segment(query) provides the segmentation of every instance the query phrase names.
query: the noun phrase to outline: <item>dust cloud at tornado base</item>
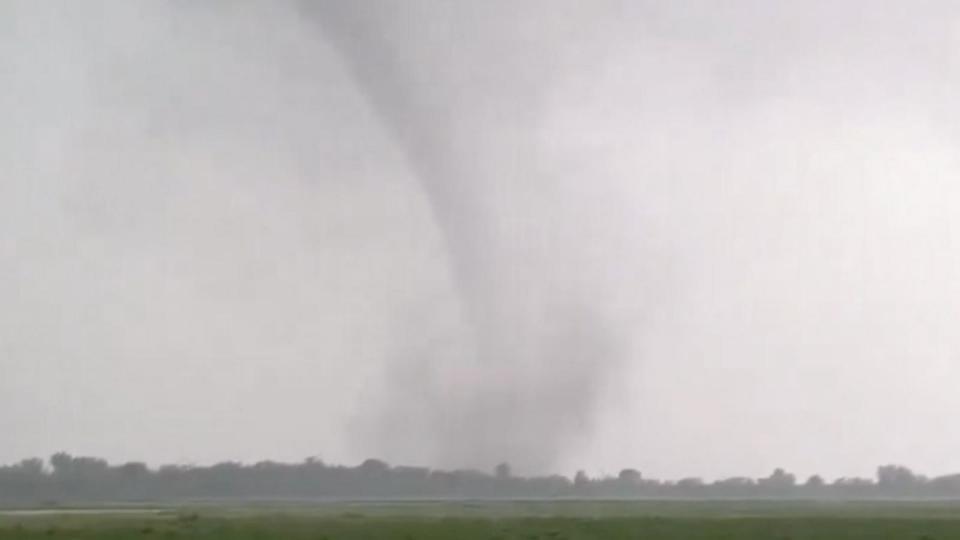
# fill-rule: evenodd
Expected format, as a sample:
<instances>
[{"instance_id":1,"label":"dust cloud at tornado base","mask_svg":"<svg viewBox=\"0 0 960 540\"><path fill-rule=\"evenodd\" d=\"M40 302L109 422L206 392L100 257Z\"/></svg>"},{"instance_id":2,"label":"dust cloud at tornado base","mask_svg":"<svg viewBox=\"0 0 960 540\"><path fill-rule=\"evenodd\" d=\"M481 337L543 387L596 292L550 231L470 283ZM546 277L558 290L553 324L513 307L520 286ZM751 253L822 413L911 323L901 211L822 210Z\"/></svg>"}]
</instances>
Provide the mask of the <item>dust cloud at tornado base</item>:
<instances>
[{"instance_id":1,"label":"dust cloud at tornado base","mask_svg":"<svg viewBox=\"0 0 960 540\"><path fill-rule=\"evenodd\" d=\"M613 470L631 465L658 476L761 474L776 466L831 475L868 474L877 463L899 461L931 473L960 469L950 449L960 437L941 417L960 406L949 383L957 377L956 147L957 13L947 2L868 9L859 3L679 5L663 2L371 3L346 14L348 3L8 3L0 7L0 76L10 83L0 99L3 114L0 197L1 346L0 425L13 442L0 451L5 461L60 450L151 462L322 458L350 462L377 455L395 463L485 467L506 459L523 471ZM331 9L356 27L346 40L330 30ZM375 76L364 74L364 56L379 63Z\"/></svg>"}]
</instances>

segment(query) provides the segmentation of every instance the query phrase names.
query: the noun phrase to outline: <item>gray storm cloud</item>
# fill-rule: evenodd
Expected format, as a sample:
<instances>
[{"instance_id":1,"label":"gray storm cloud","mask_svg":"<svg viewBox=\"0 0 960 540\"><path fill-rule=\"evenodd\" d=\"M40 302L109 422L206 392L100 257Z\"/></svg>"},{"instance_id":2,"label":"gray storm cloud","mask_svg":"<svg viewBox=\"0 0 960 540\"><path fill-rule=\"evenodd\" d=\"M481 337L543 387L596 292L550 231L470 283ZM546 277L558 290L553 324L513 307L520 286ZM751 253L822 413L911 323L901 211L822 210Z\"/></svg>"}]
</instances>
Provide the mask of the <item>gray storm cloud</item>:
<instances>
[{"instance_id":1,"label":"gray storm cloud","mask_svg":"<svg viewBox=\"0 0 960 540\"><path fill-rule=\"evenodd\" d=\"M960 26L955 2L536 2L123 2L0 2L0 405L0 462L59 451L152 462L322 458L351 463L373 455L397 463L485 467L506 459L522 471L639 468L651 476L763 475L779 465L801 474L868 475L878 463L901 462L932 474L960 470L960 431L942 419L960 408L955 382L960 375L958 225Z\"/></svg>"}]
</instances>

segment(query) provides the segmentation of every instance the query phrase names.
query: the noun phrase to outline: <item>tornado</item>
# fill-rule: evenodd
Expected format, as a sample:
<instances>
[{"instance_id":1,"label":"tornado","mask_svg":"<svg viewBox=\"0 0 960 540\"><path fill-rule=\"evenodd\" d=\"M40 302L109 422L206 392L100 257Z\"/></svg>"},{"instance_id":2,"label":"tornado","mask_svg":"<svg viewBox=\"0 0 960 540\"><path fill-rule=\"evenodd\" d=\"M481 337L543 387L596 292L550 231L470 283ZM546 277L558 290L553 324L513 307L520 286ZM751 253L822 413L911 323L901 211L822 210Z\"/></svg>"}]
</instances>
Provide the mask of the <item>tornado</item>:
<instances>
[{"instance_id":1,"label":"tornado","mask_svg":"<svg viewBox=\"0 0 960 540\"><path fill-rule=\"evenodd\" d=\"M536 169L535 128L546 88L561 65L549 42L528 39L528 29L507 4L469 6L451 3L327 1L303 3L303 10L333 48L386 131L400 148L424 193L443 239L467 337L467 354L456 358L416 358L414 371L426 375L405 383L379 409L373 431L387 438L414 438L444 465L486 467L505 459L528 471L547 471L589 430L603 369L613 352L611 335L591 304L571 285L561 296L537 290L536 278L522 277L523 254L514 249L514 236L526 234L522 228L504 226L503 216L516 202L511 195ZM450 362L460 362L455 381L429 375ZM427 402L414 411L406 408L413 393Z\"/></svg>"}]
</instances>

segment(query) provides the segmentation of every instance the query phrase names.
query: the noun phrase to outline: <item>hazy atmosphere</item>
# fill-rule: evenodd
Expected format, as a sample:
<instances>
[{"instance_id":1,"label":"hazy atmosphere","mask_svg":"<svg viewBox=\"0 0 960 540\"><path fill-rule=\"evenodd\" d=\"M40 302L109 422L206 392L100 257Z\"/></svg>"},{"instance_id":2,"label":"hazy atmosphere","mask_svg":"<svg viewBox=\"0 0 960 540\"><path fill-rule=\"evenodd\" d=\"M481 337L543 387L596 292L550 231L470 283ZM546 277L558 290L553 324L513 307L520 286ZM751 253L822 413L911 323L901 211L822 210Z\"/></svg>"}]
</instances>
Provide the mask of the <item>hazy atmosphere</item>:
<instances>
[{"instance_id":1,"label":"hazy atmosphere","mask_svg":"<svg viewBox=\"0 0 960 540\"><path fill-rule=\"evenodd\" d=\"M136 1L0 0L0 464L61 451L150 464L273 460L358 463L371 456L401 464L489 469L506 460L520 473L605 474L632 466L653 477L765 475L778 466L802 475L869 476L882 463L901 463L931 475L960 470L960 182L960 4L950 1L652 1L496 0Z\"/></svg>"}]
</instances>

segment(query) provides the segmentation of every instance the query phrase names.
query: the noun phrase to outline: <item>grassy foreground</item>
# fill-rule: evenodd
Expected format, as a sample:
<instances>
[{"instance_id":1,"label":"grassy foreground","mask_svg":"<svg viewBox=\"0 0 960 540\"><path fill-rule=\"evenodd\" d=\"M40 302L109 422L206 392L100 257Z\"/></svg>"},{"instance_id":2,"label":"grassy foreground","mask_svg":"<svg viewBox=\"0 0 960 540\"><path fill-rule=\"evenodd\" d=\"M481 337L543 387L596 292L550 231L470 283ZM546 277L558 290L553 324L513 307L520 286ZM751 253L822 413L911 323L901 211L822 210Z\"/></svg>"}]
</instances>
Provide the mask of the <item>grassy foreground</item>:
<instances>
[{"instance_id":1,"label":"grassy foreground","mask_svg":"<svg viewBox=\"0 0 960 540\"><path fill-rule=\"evenodd\" d=\"M396 505L340 504L293 507L204 507L197 509L171 509L113 513L54 513L48 514L0 513L0 540L45 538L122 540L152 538L170 538L214 540L243 539L377 540L382 539L546 540L575 539L745 539L749 540L858 539L960 540L960 505L953 503L885 503L843 504L738 502L734 503L689 502L529 503L445 503Z\"/></svg>"}]
</instances>

